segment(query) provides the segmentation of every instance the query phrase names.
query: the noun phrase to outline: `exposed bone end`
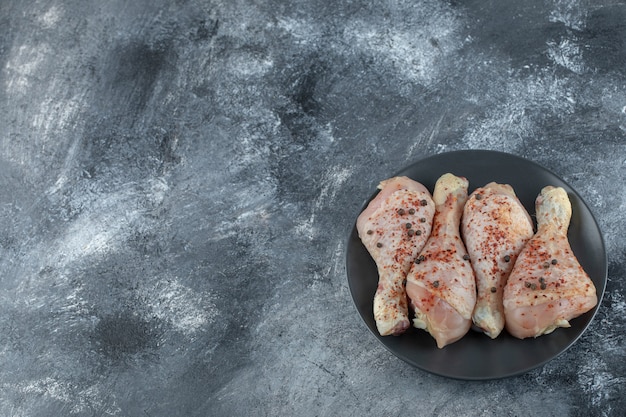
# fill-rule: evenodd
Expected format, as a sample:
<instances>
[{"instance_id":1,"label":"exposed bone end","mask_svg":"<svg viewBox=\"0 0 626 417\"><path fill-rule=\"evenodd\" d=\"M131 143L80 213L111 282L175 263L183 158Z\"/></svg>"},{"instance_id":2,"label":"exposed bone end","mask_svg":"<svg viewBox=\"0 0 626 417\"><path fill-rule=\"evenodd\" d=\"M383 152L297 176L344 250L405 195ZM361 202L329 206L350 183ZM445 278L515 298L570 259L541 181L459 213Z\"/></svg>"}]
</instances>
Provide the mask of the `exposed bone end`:
<instances>
[{"instance_id":1,"label":"exposed bone end","mask_svg":"<svg viewBox=\"0 0 626 417\"><path fill-rule=\"evenodd\" d=\"M567 230L571 219L572 211L571 203L566 191L562 187L546 186L541 191L536 200L536 213L538 228L549 224L553 227L555 226L559 229Z\"/></svg>"},{"instance_id":2,"label":"exposed bone end","mask_svg":"<svg viewBox=\"0 0 626 417\"><path fill-rule=\"evenodd\" d=\"M456 176L450 173L446 173L439 178L436 182L433 195L433 199L436 205L441 205L445 203L449 196L455 197L461 205L464 204L467 199L467 194L469 185L469 181L465 178Z\"/></svg>"}]
</instances>

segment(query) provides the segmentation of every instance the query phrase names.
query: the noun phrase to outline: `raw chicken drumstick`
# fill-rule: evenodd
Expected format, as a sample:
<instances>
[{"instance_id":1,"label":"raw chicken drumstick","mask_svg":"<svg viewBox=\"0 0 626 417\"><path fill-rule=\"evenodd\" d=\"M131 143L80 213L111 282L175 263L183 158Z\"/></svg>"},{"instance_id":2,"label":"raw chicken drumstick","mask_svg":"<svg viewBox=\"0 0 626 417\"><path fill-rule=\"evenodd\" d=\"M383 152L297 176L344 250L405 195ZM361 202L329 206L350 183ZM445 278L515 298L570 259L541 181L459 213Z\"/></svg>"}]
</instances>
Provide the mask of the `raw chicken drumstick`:
<instances>
[{"instance_id":1,"label":"raw chicken drumstick","mask_svg":"<svg viewBox=\"0 0 626 417\"><path fill-rule=\"evenodd\" d=\"M431 235L407 275L406 290L415 313L414 326L424 329L433 336L439 348L456 341L463 337L471 327L471 318L476 299L475 278L459 230L463 207L466 201L469 183L466 179L448 173L438 179L433 194L436 209Z\"/></svg>"},{"instance_id":2,"label":"raw chicken drumstick","mask_svg":"<svg viewBox=\"0 0 626 417\"><path fill-rule=\"evenodd\" d=\"M495 338L503 331L505 320L503 302L504 287L519 253L534 233L532 219L517 197L511 185L492 182L474 191L470 196L464 208L462 220L462 233L475 275L477 288L477 300L472 319L475 325L491 338Z\"/></svg>"},{"instance_id":3,"label":"raw chicken drumstick","mask_svg":"<svg viewBox=\"0 0 626 417\"><path fill-rule=\"evenodd\" d=\"M410 326L405 288L406 274L430 234L435 209L430 192L421 184L406 177L395 177L381 182L377 188L382 189L357 219L357 231L362 242L376 263L379 276L378 286L374 298L374 315L378 331L382 336L391 335L398 335L406 331Z\"/></svg>"},{"instance_id":4,"label":"raw chicken drumstick","mask_svg":"<svg viewBox=\"0 0 626 417\"><path fill-rule=\"evenodd\" d=\"M571 204L565 190L559 187L548 186L543 188L536 200L537 232L520 253L509 278L504 291L504 308L507 332L518 338L535 337L552 332L558 327L571 327L568 321L590 310L598 303L595 286L574 255L568 241L567 234L572 212Z\"/></svg>"}]
</instances>

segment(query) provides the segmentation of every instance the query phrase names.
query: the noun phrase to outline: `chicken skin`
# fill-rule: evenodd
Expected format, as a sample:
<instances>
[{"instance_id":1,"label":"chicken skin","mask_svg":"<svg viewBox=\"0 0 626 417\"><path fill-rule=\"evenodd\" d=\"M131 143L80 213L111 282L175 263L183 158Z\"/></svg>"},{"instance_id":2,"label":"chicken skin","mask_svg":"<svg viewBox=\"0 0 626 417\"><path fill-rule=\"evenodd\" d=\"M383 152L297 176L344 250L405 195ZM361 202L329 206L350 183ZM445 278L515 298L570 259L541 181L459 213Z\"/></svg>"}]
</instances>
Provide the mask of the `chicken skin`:
<instances>
[{"instance_id":1,"label":"chicken skin","mask_svg":"<svg viewBox=\"0 0 626 417\"><path fill-rule=\"evenodd\" d=\"M435 340L439 349L462 338L471 327L471 319L476 299L476 290L474 273L471 267L468 256L460 235L460 224L463 208L468 196L468 181L464 178L447 173L439 178L434 189L433 198L436 208L431 235L407 275L406 291L415 315L413 323L415 327L425 329Z\"/></svg>"},{"instance_id":2,"label":"chicken skin","mask_svg":"<svg viewBox=\"0 0 626 417\"><path fill-rule=\"evenodd\" d=\"M476 279L477 299L472 318L475 325L491 338L496 338L504 328L505 320L503 302L504 287L519 253L534 233L532 219L517 197L511 185L492 182L474 191L470 196L464 208L462 220L462 233Z\"/></svg>"},{"instance_id":3,"label":"chicken skin","mask_svg":"<svg viewBox=\"0 0 626 417\"><path fill-rule=\"evenodd\" d=\"M571 327L568 321L590 310L597 304L596 288L577 260L570 246L567 235L572 212L571 204L565 190L559 187L548 186L543 188L536 200L537 231L521 252L515 264L505 287L503 300L507 331L514 336L521 339L550 333L558 327Z\"/></svg>"},{"instance_id":4,"label":"chicken skin","mask_svg":"<svg viewBox=\"0 0 626 417\"><path fill-rule=\"evenodd\" d=\"M403 334L410 326L405 286L406 275L431 232L432 224L435 208L430 192L421 184L406 177L395 177L381 182L378 188L382 189L358 217L356 225L360 239L376 263L379 277L378 286L374 298L374 316L379 333L383 336Z\"/></svg>"}]
</instances>

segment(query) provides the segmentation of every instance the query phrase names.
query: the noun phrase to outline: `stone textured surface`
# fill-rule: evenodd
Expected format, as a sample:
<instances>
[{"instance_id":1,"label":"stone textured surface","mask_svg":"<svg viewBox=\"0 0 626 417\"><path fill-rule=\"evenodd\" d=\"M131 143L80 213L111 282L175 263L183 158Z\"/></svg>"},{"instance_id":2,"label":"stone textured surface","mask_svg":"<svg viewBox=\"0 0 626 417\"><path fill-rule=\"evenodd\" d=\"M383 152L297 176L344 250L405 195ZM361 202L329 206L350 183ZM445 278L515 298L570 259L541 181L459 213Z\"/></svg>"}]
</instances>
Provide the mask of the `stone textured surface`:
<instances>
[{"instance_id":1,"label":"stone textured surface","mask_svg":"<svg viewBox=\"0 0 626 417\"><path fill-rule=\"evenodd\" d=\"M6 0L0 3L0 394L1 416L89 416L256 415L345 416L360 415L513 416L620 416L626 414L626 351L624 347L626 297L626 4L622 1L551 0L547 1L346 1L304 0L152 1ZM421 157L452 150L478 148L506 151L542 164L568 181L589 204L605 234L609 260L608 290L592 326L568 352L538 369L518 377L478 383L444 379L410 367L387 352L367 330L352 304L344 269L345 242L360 207L379 181Z\"/></svg>"}]
</instances>

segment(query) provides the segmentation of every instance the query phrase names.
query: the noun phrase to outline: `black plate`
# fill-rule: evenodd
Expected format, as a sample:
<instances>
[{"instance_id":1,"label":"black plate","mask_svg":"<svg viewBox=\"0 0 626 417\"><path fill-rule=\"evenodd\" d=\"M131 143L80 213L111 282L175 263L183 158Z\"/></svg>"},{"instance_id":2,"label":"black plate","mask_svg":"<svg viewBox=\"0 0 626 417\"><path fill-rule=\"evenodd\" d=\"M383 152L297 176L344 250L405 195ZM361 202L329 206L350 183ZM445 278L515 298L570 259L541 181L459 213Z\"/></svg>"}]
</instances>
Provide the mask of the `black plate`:
<instances>
[{"instance_id":1,"label":"black plate","mask_svg":"<svg viewBox=\"0 0 626 417\"><path fill-rule=\"evenodd\" d=\"M603 237L595 218L588 207L576 192L561 178L537 164L516 156L500 152L479 150L470 150L442 153L419 161L391 176L405 175L425 185L432 193L436 180L446 172L468 178L471 191L492 181L512 185L519 199L533 217L535 212L534 202L541 189L547 185L562 186L568 193L572 206L572 217L568 235L572 249L583 267L595 284L598 297L598 305L587 313L571 321L571 328L559 328L550 334L533 339L518 340L504 331L494 340L481 333L471 331L459 341L441 349L437 348L434 339L424 331L412 328L404 335L383 337L378 334L373 316L373 298L376 290L378 278L375 264L358 237L355 223L347 243L346 262L348 282L356 308L370 330L389 351L408 363L431 373L458 379L477 380L501 378L520 374L542 365L565 351L576 342L591 322L602 299L606 284L608 264ZM376 193L362 207L362 211Z\"/></svg>"}]
</instances>

